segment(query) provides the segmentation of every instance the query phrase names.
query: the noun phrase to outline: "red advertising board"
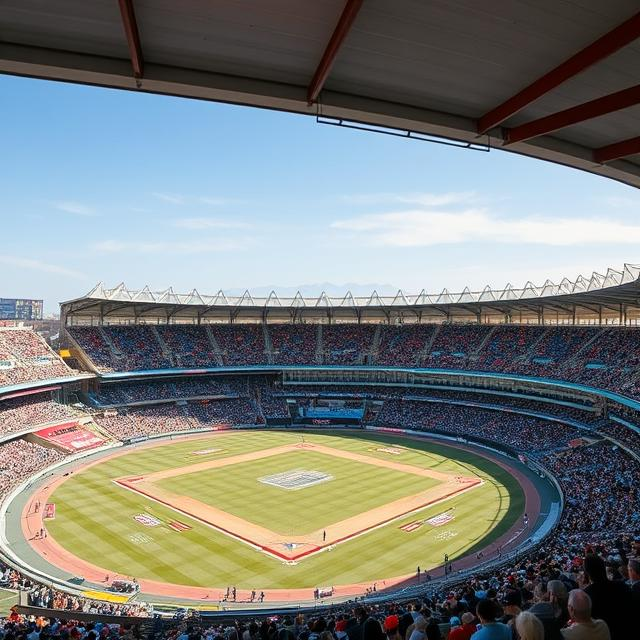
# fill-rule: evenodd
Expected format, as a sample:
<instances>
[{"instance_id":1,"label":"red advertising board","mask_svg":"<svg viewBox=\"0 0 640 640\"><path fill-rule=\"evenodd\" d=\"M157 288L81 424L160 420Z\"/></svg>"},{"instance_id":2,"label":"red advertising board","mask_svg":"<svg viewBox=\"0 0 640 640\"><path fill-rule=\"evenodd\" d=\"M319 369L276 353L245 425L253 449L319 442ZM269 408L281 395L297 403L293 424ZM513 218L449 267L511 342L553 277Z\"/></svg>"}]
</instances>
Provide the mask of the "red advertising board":
<instances>
[{"instance_id":1,"label":"red advertising board","mask_svg":"<svg viewBox=\"0 0 640 640\"><path fill-rule=\"evenodd\" d=\"M80 424L76 422L70 422L44 428L35 432L35 435L69 451L79 451L96 447L103 444L104 440L91 431L85 428Z\"/></svg>"}]
</instances>

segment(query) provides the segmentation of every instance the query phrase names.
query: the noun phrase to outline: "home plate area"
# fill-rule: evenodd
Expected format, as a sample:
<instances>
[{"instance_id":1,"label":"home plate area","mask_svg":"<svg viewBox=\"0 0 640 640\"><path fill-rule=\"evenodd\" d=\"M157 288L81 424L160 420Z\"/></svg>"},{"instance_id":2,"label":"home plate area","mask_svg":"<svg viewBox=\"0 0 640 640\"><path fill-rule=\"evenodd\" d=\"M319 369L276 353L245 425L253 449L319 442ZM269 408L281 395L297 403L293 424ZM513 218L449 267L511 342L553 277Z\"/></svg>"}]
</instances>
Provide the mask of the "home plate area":
<instances>
[{"instance_id":1,"label":"home plate area","mask_svg":"<svg viewBox=\"0 0 640 640\"><path fill-rule=\"evenodd\" d=\"M301 469L297 469L263 477L257 479L260 483L288 490L299 490L332 480L334 476L318 471L313 471Z\"/></svg>"}]
</instances>

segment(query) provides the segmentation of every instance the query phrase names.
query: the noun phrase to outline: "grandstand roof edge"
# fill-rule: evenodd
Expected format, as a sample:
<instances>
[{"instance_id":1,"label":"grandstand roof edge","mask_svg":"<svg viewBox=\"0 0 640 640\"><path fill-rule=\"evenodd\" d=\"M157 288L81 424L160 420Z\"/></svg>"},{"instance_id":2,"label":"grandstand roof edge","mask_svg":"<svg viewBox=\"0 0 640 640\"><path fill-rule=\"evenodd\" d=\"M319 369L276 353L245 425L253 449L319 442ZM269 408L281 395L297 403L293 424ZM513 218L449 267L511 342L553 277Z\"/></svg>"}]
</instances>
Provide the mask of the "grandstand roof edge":
<instances>
[{"instance_id":1,"label":"grandstand roof edge","mask_svg":"<svg viewBox=\"0 0 640 640\"><path fill-rule=\"evenodd\" d=\"M284 297L271 293L268 297L251 295L247 289L242 296L225 295L220 291L215 295L199 295L195 299L193 293L175 294L168 301L166 291L152 291L148 285L139 290L129 289L122 283L109 290L100 283L85 295L60 303L65 314L82 314L111 303L109 313L113 311L113 302L118 310L130 307L168 310L172 315L181 312L205 315L209 311L255 311L274 310L295 312L327 309L342 310L406 310L456 308L470 312L483 306L498 308L516 308L520 305L555 303L575 305L588 304L604 304L611 305L640 304L640 264L625 264L621 270L609 268L604 275L595 272L588 278L581 275L572 281L565 277L557 285L547 279L540 287L529 282L519 289L509 285L503 289L493 289L488 286L479 291L472 291L466 286L461 292L442 294L408 294L400 290L393 296L383 296L373 293L367 296L338 295L334 296L322 295L323 304L319 307L319 298L315 296L303 297L298 294L294 297Z\"/></svg>"}]
</instances>

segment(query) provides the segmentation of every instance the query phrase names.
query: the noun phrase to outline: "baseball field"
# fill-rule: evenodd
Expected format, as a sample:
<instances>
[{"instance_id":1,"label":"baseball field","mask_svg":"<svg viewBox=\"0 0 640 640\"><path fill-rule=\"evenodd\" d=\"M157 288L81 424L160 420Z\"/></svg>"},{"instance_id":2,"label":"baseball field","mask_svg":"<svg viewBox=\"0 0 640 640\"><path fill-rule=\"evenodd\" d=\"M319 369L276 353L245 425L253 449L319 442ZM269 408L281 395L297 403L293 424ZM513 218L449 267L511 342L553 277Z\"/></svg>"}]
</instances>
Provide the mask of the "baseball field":
<instances>
[{"instance_id":1,"label":"baseball field","mask_svg":"<svg viewBox=\"0 0 640 640\"><path fill-rule=\"evenodd\" d=\"M525 493L511 474L495 461L461 448L397 435L359 432L305 433L304 442L299 432L248 432L212 434L125 451L80 470L59 483L45 501L55 505L55 518L46 520L48 560L63 567L69 556L112 578L119 575L157 583L216 589L234 585L239 589L306 589L321 585L377 584L382 589L390 578L406 577L442 564L445 553L454 564L457 558L487 548L523 517Z\"/></svg>"}]
</instances>

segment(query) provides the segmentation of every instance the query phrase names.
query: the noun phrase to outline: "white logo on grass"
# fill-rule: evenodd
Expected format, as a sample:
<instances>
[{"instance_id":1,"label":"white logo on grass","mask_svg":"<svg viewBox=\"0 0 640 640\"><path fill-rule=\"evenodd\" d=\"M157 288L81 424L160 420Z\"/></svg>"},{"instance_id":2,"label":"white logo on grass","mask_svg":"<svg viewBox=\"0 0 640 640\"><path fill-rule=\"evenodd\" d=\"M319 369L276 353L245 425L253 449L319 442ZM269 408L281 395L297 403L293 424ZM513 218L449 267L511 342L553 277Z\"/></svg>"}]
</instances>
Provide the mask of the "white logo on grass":
<instances>
[{"instance_id":1,"label":"white logo on grass","mask_svg":"<svg viewBox=\"0 0 640 640\"><path fill-rule=\"evenodd\" d=\"M259 478L257 479L260 483L288 490L297 490L305 488L329 481L333 479L332 475L322 472L310 470L298 469L297 469Z\"/></svg>"},{"instance_id":2,"label":"white logo on grass","mask_svg":"<svg viewBox=\"0 0 640 640\"><path fill-rule=\"evenodd\" d=\"M128 536L129 540L133 543L137 545L141 545L148 544L153 542L153 538L143 533L136 533Z\"/></svg>"},{"instance_id":3,"label":"white logo on grass","mask_svg":"<svg viewBox=\"0 0 640 640\"><path fill-rule=\"evenodd\" d=\"M458 532L453 530L446 530L437 534L435 537L436 540L447 540L456 537L458 534Z\"/></svg>"}]
</instances>

